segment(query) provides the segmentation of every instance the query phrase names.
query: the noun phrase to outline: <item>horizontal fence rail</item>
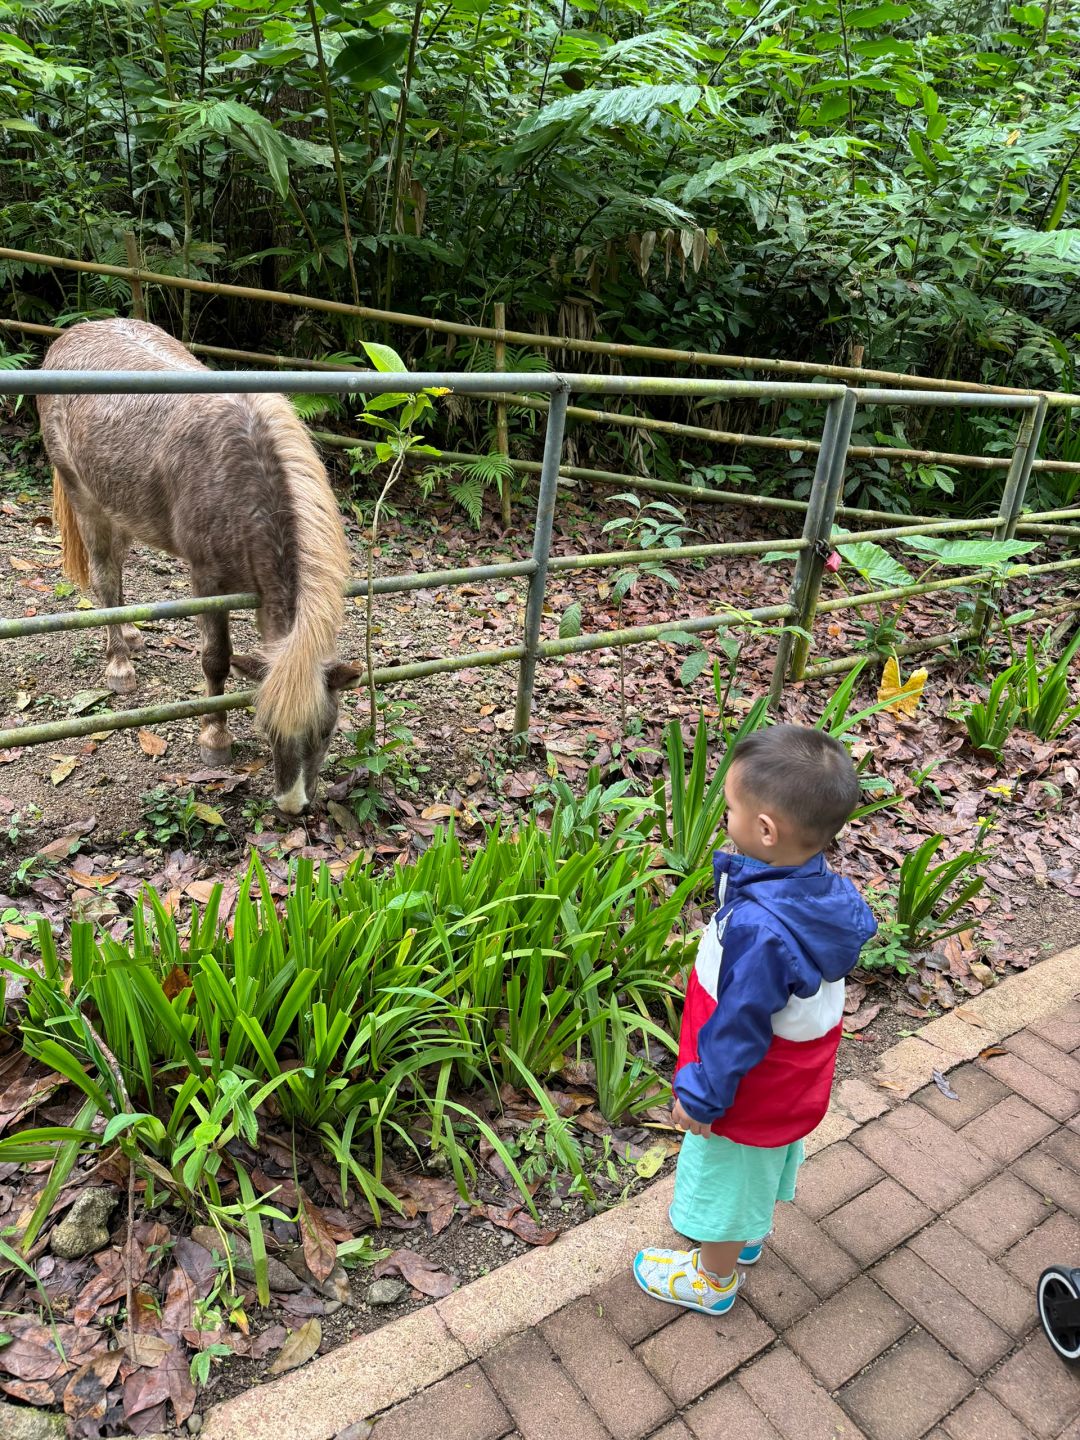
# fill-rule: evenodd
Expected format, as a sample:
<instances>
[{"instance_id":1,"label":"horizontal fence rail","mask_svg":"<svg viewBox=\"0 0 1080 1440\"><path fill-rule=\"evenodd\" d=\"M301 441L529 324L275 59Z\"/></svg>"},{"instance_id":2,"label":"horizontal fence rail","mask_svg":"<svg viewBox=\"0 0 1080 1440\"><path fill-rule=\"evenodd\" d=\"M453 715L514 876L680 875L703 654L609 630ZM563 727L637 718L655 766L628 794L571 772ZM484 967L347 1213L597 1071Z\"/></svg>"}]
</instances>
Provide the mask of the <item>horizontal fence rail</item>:
<instances>
[{"instance_id":1,"label":"horizontal fence rail","mask_svg":"<svg viewBox=\"0 0 1080 1440\"><path fill-rule=\"evenodd\" d=\"M208 281L151 271L137 266L120 266L0 246L0 260L41 268L61 269L122 279L134 287L150 285L305 309L450 336L617 359L755 371L780 375L818 375L846 383L874 381L941 393L1030 394L1031 390L808 361L724 354L610 342L479 325L351 304L298 293ZM1042 391L1051 406L1072 407L1080 404L1080 396L1062 392Z\"/></svg>"},{"instance_id":2,"label":"horizontal fence rail","mask_svg":"<svg viewBox=\"0 0 1080 1440\"><path fill-rule=\"evenodd\" d=\"M517 662L520 675L513 733L520 739L529 734L535 666L541 660L754 624L780 625L771 694L778 699L786 679L850 668L858 658L807 666L814 617L929 594L1075 570L1080 558L1011 566L819 601L824 562L830 547L861 539L882 542L920 535L959 535L990 531L1000 539L1024 528L1063 528L1055 523L1080 519L1080 506L1022 516L1021 508L1048 402L1045 395L1023 392L889 389L797 381L628 376L549 372L525 378L530 393L549 395L542 461L517 463L541 474L530 559L375 578L371 593L389 594L513 578L528 580L524 638L519 645L375 669L369 680L385 685L478 666ZM565 556L550 555L559 479L581 476L634 484L633 478L561 465L565 421L572 393L812 400L826 405L810 497L806 502L673 485L663 489L726 503L769 500L771 507L803 514L801 537ZM1022 420L996 515L973 520L929 519L845 507L839 503L857 406L893 404L1016 410ZM545 641L540 636L548 573L623 566L653 560L706 560L770 551L791 555L796 568L788 602L744 611L721 605L714 614ZM440 390L481 397L503 394L503 372L237 371L82 372L50 370L0 372L0 395L40 394L343 393L365 395ZM255 701L253 690L0 730L0 747L31 745L246 708ZM257 608L258 595L242 593L0 620L0 639ZM980 634L979 619L970 628L896 647L899 654ZM842 537L834 528L840 518L892 522ZM369 594L367 580L355 580L346 589L352 597ZM363 443L336 437L336 443L363 449Z\"/></svg>"}]
</instances>

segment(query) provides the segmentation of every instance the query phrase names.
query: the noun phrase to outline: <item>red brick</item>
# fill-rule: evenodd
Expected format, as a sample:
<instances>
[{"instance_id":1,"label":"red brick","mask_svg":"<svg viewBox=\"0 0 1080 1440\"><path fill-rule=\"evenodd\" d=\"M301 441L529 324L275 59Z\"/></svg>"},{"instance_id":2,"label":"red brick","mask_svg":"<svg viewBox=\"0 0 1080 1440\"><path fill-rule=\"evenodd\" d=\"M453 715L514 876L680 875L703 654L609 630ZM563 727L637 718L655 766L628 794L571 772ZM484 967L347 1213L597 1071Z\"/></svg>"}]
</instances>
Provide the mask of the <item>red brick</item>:
<instances>
[{"instance_id":1,"label":"red brick","mask_svg":"<svg viewBox=\"0 0 1080 1440\"><path fill-rule=\"evenodd\" d=\"M909 1315L884 1294L868 1277L860 1276L796 1325L785 1336L785 1341L804 1361L829 1391L835 1391L906 1333L912 1323Z\"/></svg>"},{"instance_id":2,"label":"red brick","mask_svg":"<svg viewBox=\"0 0 1080 1440\"><path fill-rule=\"evenodd\" d=\"M1018 1056L1007 1054L980 1061L993 1075L1038 1108L1063 1123L1075 1115L1080 1104L1080 1092L1063 1086Z\"/></svg>"},{"instance_id":3,"label":"red brick","mask_svg":"<svg viewBox=\"0 0 1080 1440\"><path fill-rule=\"evenodd\" d=\"M1075 1092L1080 1090L1080 1061L1071 1055L1065 1054L1042 1038L1022 1030L1005 1041L1005 1048L1064 1087Z\"/></svg>"},{"instance_id":4,"label":"red brick","mask_svg":"<svg viewBox=\"0 0 1080 1440\"><path fill-rule=\"evenodd\" d=\"M1055 1158L1075 1171L1080 1172L1080 1133L1070 1127L1058 1131L1047 1139L1045 1149Z\"/></svg>"},{"instance_id":5,"label":"red brick","mask_svg":"<svg viewBox=\"0 0 1080 1440\"><path fill-rule=\"evenodd\" d=\"M915 1332L850 1384L839 1398L842 1405L871 1440L916 1440L952 1409L973 1388L973 1377L939 1345L926 1334Z\"/></svg>"},{"instance_id":6,"label":"red brick","mask_svg":"<svg viewBox=\"0 0 1080 1440\"><path fill-rule=\"evenodd\" d=\"M1011 1337L906 1246L883 1261L871 1272L872 1278L900 1303L924 1329L940 1341L975 1374L981 1374L1011 1349L1013 1344Z\"/></svg>"},{"instance_id":7,"label":"red brick","mask_svg":"<svg viewBox=\"0 0 1080 1440\"><path fill-rule=\"evenodd\" d=\"M510 1418L479 1366L474 1364L455 1373L388 1412L377 1420L374 1433L378 1440L412 1440L421 1435L436 1434L443 1440L500 1440L511 1428Z\"/></svg>"},{"instance_id":8,"label":"red brick","mask_svg":"<svg viewBox=\"0 0 1080 1440\"><path fill-rule=\"evenodd\" d=\"M739 1382L757 1406L786 1440L865 1440L860 1431L854 1426L822 1387L815 1383L809 1371L785 1348L777 1348L748 1367L739 1377Z\"/></svg>"},{"instance_id":9,"label":"red brick","mask_svg":"<svg viewBox=\"0 0 1080 1440\"><path fill-rule=\"evenodd\" d=\"M1080 1386L1074 1369L1064 1364L1052 1349L1040 1328L1020 1351L1008 1359L987 1383L987 1387L1025 1426L1030 1434L1041 1440L1049 1440L1080 1413Z\"/></svg>"},{"instance_id":10,"label":"red brick","mask_svg":"<svg viewBox=\"0 0 1080 1440\"><path fill-rule=\"evenodd\" d=\"M1056 1013L1030 1025L1029 1030L1065 1052L1074 1052L1080 1049L1080 1002L1072 1001Z\"/></svg>"},{"instance_id":11,"label":"red brick","mask_svg":"<svg viewBox=\"0 0 1080 1440\"><path fill-rule=\"evenodd\" d=\"M996 1177L981 1189L948 1212L948 1220L992 1256L1000 1255L1047 1217L1048 1208L1042 1196L1011 1174L1005 1173Z\"/></svg>"},{"instance_id":12,"label":"red brick","mask_svg":"<svg viewBox=\"0 0 1080 1440\"><path fill-rule=\"evenodd\" d=\"M1033 1293L1040 1275L1049 1265L1062 1263L1075 1264L1080 1263L1080 1222L1064 1212L1057 1211L1004 1255L1001 1263L1016 1277L1020 1284ZM1062 1256L1068 1257L1063 1263Z\"/></svg>"},{"instance_id":13,"label":"red brick","mask_svg":"<svg viewBox=\"0 0 1080 1440\"><path fill-rule=\"evenodd\" d=\"M680 1409L724 1379L734 1370L773 1341L775 1333L739 1298L730 1312L719 1317L688 1313L638 1346L636 1353Z\"/></svg>"},{"instance_id":14,"label":"red brick","mask_svg":"<svg viewBox=\"0 0 1080 1440\"><path fill-rule=\"evenodd\" d=\"M563 1440L570 1434L577 1440L608 1440L605 1431L566 1373L557 1362L538 1331L534 1330L503 1343L481 1360L484 1371L521 1432L529 1440Z\"/></svg>"},{"instance_id":15,"label":"red brick","mask_svg":"<svg viewBox=\"0 0 1080 1440\"><path fill-rule=\"evenodd\" d=\"M909 1236L933 1219L932 1212L893 1180L886 1179L837 1211L823 1222L823 1228L865 1267L898 1245Z\"/></svg>"},{"instance_id":16,"label":"red brick","mask_svg":"<svg viewBox=\"0 0 1080 1440\"><path fill-rule=\"evenodd\" d=\"M1053 1122L1040 1111L1016 1095L1006 1098L963 1127L958 1133L973 1143L980 1150L997 1161L999 1165L1007 1164L1049 1134L1054 1128Z\"/></svg>"},{"instance_id":17,"label":"red brick","mask_svg":"<svg viewBox=\"0 0 1080 1440\"><path fill-rule=\"evenodd\" d=\"M624 1340L602 1317L596 1299L586 1298L569 1306L550 1317L540 1327L550 1347L615 1440L641 1440L673 1414L671 1402Z\"/></svg>"},{"instance_id":18,"label":"red brick","mask_svg":"<svg viewBox=\"0 0 1080 1440\"><path fill-rule=\"evenodd\" d=\"M951 1440L1028 1440L1025 1430L1015 1417L985 1390L979 1388L944 1422L944 1428Z\"/></svg>"},{"instance_id":19,"label":"red brick","mask_svg":"<svg viewBox=\"0 0 1080 1440\"><path fill-rule=\"evenodd\" d=\"M821 1299L833 1293L858 1273L858 1267L848 1254L838 1246L811 1220L795 1206L786 1205L777 1208L774 1224L774 1232L769 1244Z\"/></svg>"},{"instance_id":20,"label":"red brick","mask_svg":"<svg viewBox=\"0 0 1080 1440\"><path fill-rule=\"evenodd\" d=\"M712 1392L692 1407L685 1416L687 1424L698 1440L780 1440L779 1434L736 1381L732 1379Z\"/></svg>"},{"instance_id":21,"label":"red brick","mask_svg":"<svg viewBox=\"0 0 1080 1440\"><path fill-rule=\"evenodd\" d=\"M1024 1335L1034 1321L1033 1297L961 1232L942 1220L922 1231L910 1241L910 1248L976 1306L1010 1334L1018 1338Z\"/></svg>"},{"instance_id":22,"label":"red brick","mask_svg":"<svg viewBox=\"0 0 1080 1440\"><path fill-rule=\"evenodd\" d=\"M818 1296L776 1255L767 1248L761 1261L744 1275L746 1300L777 1332L783 1330L818 1304Z\"/></svg>"},{"instance_id":23,"label":"red brick","mask_svg":"<svg viewBox=\"0 0 1080 1440\"><path fill-rule=\"evenodd\" d=\"M906 1104L853 1135L853 1142L885 1171L926 1204L939 1211L949 1208L992 1174L996 1167L994 1161L920 1105Z\"/></svg>"},{"instance_id":24,"label":"red brick","mask_svg":"<svg viewBox=\"0 0 1080 1440\"><path fill-rule=\"evenodd\" d=\"M860 1151L845 1141L831 1145L813 1157L802 1167L798 1179L797 1206L814 1219L820 1219L883 1178L882 1172Z\"/></svg>"},{"instance_id":25,"label":"red brick","mask_svg":"<svg viewBox=\"0 0 1080 1440\"><path fill-rule=\"evenodd\" d=\"M611 1323L629 1345L634 1346L677 1318L679 1312L676 1308L660 1302L646 1294L636 1282L629 1266L615 1278L593 1293L594 1300L599 1304L603 1317Z\"/></svg>"},{"instance_id":26,"label":"red brick","mask_svg":"<svg viewBox=\"0 0 1080 1440\"><path fill-rule=\"evenodd\" d=\"M974 1063L966 1063L948 1073L948 1083L959 1097L956 1101L948 1099L934 1083L917 1092L912 1098L953 1129L958 1129L1007 1096L1009 1092L1004 1085Z\"/></svg>"},{"instance_id":27,"label":"red brick","mask_svg":"<svg viewBox=\"0 0 1080 1440\"><path fill-rule=\"evenodd\" d=\"M1040 1144L1014 1163L1013 1172L1020 1177L1043 1198L1050 1201L1080 1219L1080 1182L1075 1171L1063 1164Z\"/></svg>"}]
</instances>

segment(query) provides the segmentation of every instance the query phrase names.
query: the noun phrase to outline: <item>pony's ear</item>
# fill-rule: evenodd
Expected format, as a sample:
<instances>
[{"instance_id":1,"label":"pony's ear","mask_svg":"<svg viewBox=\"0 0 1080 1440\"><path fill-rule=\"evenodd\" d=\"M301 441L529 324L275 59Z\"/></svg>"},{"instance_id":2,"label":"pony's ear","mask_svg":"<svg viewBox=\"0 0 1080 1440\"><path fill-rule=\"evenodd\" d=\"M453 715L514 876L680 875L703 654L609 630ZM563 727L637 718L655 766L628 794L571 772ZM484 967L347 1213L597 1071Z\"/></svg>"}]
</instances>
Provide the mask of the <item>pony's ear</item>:
<instances>
[{"instance_id":1,"label":"pony's ear","mask_svg":"<svg viewBox=\"0 0 1080 1440\"><path fill-rule=\"evenodd\" d=\"M360 677L363 672L360 667L342 662L335 661L326 663L325 676L328 688L332 691L339 691L353 685Z\"/></svg>"},{"instance_id":2,"label":"pony's ear","mask_svg":"<svg viewBox=\"0 0 1080 1440\"><path fill-rule=\"evenodd\" d=\"M264 680L268 670L268 665L264 658L258 655L253 655L234 653L231 658L231 668L237 674L258 684Z\"/></svg>"}]
</instances>

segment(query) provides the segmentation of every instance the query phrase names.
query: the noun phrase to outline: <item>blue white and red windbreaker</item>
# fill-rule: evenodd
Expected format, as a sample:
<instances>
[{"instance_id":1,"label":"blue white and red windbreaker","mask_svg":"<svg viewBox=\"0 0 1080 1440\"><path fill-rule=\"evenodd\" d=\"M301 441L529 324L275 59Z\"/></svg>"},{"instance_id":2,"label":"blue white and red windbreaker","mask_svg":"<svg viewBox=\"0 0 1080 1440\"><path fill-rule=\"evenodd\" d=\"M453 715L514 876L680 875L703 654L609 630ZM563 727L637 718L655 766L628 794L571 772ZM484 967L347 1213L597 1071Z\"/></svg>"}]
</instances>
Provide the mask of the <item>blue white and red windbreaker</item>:
<instances>
[{"instance_id":1,"label":"blue white and red windbreaker","mask_svg":"<svg viewBox=\"0 0 1080 1440\"><path fill-rule=\"evenodd\" d=\"M831 872L820 853L799 867L773 867L747 857L719 852L714 857L716 912L704 931L687 988L673 1088L686 1113L718 1134L745 1145L775 1147L801 1139L814 1129L826 1113L842 1028L845 977L857 962L862 945L876 932L876 921L851 882Z\"/></svg>"}]
</instances>

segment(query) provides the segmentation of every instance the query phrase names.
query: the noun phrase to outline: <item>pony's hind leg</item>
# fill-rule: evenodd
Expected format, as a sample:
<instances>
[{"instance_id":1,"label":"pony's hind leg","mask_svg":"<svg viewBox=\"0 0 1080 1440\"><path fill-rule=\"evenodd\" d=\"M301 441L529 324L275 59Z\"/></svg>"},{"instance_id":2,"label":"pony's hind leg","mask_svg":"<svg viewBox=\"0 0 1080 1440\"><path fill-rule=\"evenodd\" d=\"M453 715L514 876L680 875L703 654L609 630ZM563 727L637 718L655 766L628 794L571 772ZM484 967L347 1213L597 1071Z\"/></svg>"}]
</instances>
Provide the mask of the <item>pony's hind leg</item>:
<instances>
[{"instance_id":1,"label":"pony's hind leg","mask_svg":"<svg viewBox=\"0 0 1080 1440\"><path fill-rule=\"evenodd\" d=\"M202 634L201 661L206 681L207 695L213 697L224 693L225 681L229 673L232 655L228 616L225 612L203 614L198 618ZM231 756L232 739L224 713L203 716L199 740L201 756L205 764L217 766L228 763Z\"/></svg>"},{"instance_id":2,"label":"pony's hind leg","mask_svg":"<svg viewBox=\"0 0 1080 1440\"><path fill-rule=\"evenodd\" d=\"M122 604L122 571L128 547L128 538L103 518L83 519L82 525L89 561L90 582L99 606L109 608ZM124 625L107 626L105 683L117 694L129 694L136 689L136 679Z\"/></svg>"}]
</instances>

